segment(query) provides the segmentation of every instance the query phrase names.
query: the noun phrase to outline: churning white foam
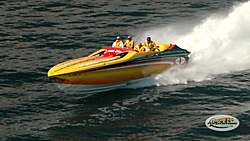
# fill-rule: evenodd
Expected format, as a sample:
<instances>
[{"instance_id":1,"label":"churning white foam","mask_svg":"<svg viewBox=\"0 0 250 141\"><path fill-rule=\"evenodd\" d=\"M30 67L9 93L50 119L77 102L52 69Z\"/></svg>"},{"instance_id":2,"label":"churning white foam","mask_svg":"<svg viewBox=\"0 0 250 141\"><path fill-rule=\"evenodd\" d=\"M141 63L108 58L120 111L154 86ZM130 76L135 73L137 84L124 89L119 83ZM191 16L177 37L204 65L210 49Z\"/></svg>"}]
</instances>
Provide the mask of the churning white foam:
<instances>
[{"instance_id":1,"label":"churning white foam","mask_svg":"<svg viewBox=\"0 0 250 141\"><path fill-rule=\"evenodd\" d=\"M176 44L181 47L191 51L190 60L187 66L177 71L163 73L155 77L155 81L156 85L178 84L182 83L186 83L189 81L202 81L207 79L211 79L215 75L223 73L229 73L233 71L239 71L243 70L250 69L250 15L249 17L250 9L250 1L233 7L233 8L229 14L225 16L217 15L213 15L208 18L198 25L193 27L193 29L187 33L180 35L173 35L173 29L178 27L171 26L160 29L162 33L163 29L165 33L160 35L155 33L155 31L147 31L144 35L150 35L155 41L164 42L165 39L171 39L171 42Z\"/></svg>"}]
</instances>

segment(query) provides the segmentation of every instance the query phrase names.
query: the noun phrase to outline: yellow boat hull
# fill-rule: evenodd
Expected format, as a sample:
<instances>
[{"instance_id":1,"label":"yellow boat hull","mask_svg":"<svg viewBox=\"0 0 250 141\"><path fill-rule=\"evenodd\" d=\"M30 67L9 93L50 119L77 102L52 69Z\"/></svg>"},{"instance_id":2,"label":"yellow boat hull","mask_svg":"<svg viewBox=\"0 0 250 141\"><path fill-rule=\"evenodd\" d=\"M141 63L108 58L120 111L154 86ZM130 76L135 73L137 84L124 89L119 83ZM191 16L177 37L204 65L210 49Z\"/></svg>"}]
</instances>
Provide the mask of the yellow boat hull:
<instances>
[{"instance_id":1,"label":"yellow boat hull","mask_svg":"<svg viewBox=\"0 0 250 141\"><path fill-rule=\"evenodd\" d=\"M52 80L60 89L65 91L69 93L90 93L110 90L118 87L123 86L129 83L135 82L143 79L163 72L171 67L176 66L182 66L186 64L187 60L187 55L189 52L184 52L173 55L166 52L167 49L176 45L167 44L163 43L159 44L161 52L138 52L134 50L128 49L104 48L92 54L87 57L76 59L70 61L64 62L53 67L49 70L48 75Z\"/></svg>"}]
</instances>

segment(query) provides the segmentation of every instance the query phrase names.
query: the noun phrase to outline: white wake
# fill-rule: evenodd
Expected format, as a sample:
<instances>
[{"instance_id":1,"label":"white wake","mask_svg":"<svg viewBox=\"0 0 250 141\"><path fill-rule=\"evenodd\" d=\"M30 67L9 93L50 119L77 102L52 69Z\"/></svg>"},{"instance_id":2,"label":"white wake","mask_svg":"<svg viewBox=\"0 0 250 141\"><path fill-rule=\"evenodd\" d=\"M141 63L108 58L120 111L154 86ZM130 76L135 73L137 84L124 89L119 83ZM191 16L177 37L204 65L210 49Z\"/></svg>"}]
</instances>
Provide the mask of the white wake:
<instances>
[{"instance_id":1,"label":"white wake","mask_svg":"<svg viewBox=\"0 0 250 141\"><path fill-rule=\"evenodd\" d=\"M250 69L250 15L249 17L250 9L250 1L233 7L231 11L228 15L220 16L220 14L211 16L206 19L198 25L194 26L192 30L187 33L180 35L173 35L173 29L181 29L178 27L170 26L159 29L145 32L143 39L150 35L156 41L161 42L168 41L188 50L192 52L191 53L189 64L186 67L174 72L166 72L159 75L154 78L152 85L160 85L175 84L186 83L189 81L202 81L207 79L211 79L215 75L223 73L229 73L235 71L239 71L243 70ZM165 33L159 35L160 31ZM187 29L183 29L183 31L187 31ZM181 26L185 28L185 25Z\"/></svg>"}]
</instances>

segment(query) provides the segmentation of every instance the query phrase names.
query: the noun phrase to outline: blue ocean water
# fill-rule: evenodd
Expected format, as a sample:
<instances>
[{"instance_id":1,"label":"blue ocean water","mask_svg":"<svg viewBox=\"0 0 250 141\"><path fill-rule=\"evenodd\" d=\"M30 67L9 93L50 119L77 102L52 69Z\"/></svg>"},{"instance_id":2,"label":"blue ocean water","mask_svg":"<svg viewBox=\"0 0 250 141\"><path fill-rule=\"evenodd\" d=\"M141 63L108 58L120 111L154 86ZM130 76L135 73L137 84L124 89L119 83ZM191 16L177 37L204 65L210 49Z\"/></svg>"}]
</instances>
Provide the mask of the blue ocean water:
<instances>
[{"instance_id":1,"label":"blue ocean water","mask_svg":"<svg viewBox=\"0 0 250 141\"><path fill-rule=\"evenodd\" d=\"M250 103L250 65L249 49L250 43L249 35L250 16L250 1L242 0L205 1L191 0L182 1L158 0L153 1L143 0L119 0L115 1L107 0L82 1L76 0L71 1L61 0L49 1L28 0L24 1L0 1L0 46L1 50L0 59L0 140L250 140ZM47 77L48 70L53 66L63 61L88 55L104 46L110 46L118 34L125 40L127 36L131 35L136 43L142 42L150 35L154 41L175 43L181 47L191 51L189 64L184 68L171 72L165 72L152 79L124 88L106 92L86 95L71 95L59 90ZM208 129L205 125L206 118L221 114L232 115L240 121L240 126L234 130L226 132L218 132Z\"/></svg>"}]
</instances>

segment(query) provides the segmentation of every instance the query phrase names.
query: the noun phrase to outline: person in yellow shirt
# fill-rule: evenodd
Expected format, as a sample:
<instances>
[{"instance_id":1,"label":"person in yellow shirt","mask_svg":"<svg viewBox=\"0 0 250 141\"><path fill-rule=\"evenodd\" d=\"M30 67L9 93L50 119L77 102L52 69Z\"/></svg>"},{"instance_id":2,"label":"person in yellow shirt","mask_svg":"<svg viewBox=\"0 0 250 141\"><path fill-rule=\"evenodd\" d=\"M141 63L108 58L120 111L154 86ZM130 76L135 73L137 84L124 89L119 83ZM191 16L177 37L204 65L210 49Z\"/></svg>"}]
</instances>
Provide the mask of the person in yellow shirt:
<instances>
[{"instance_id":1,"label":"person in yellow shirt","mask_svg":"<svg viewBox=\"0 0 250 141\"><path fill-rule=\"evenodd\" d=\"M124 44L124 47L130 48L134 48L134 41L133 41L131 36L128 36L128 37Z\"/></svg>"},{"instance_id":2,"label":"person in yellow shirt","mask_svg":"<svg viewBox=\"0 0 250 141\"><path fill-rule=\"evenodd\" d=\"M124 48L123 42L121 40L120 36L117 36L117 38L115 42L113 42L112 47Z\"/></svg>"},{"instance_id":3,"label":"person in yellow shirt","mask_svg":"<svg viewBox=\"0 0 250 141\"><path fill-rule=\"evenodd\" d=\"M148 47L150 50L151 51L156 51L154 50L160 51L156 45L155 42L154 43L151 39L151 37L147 37L147 39L144 43L144 46Z\"/></svg>"},{"instance_id":4,"label":"person in yellow shirt","mask_svg":"<svg viewBox=\"0 0 250 141\"><path fill-rule=\"evenodd\" d=\"M142 43L140 43L134 47L134 49L140 52L145 52L149 51L149 48L145 46L144 47Z\"/></svg>"}]
</instances>

